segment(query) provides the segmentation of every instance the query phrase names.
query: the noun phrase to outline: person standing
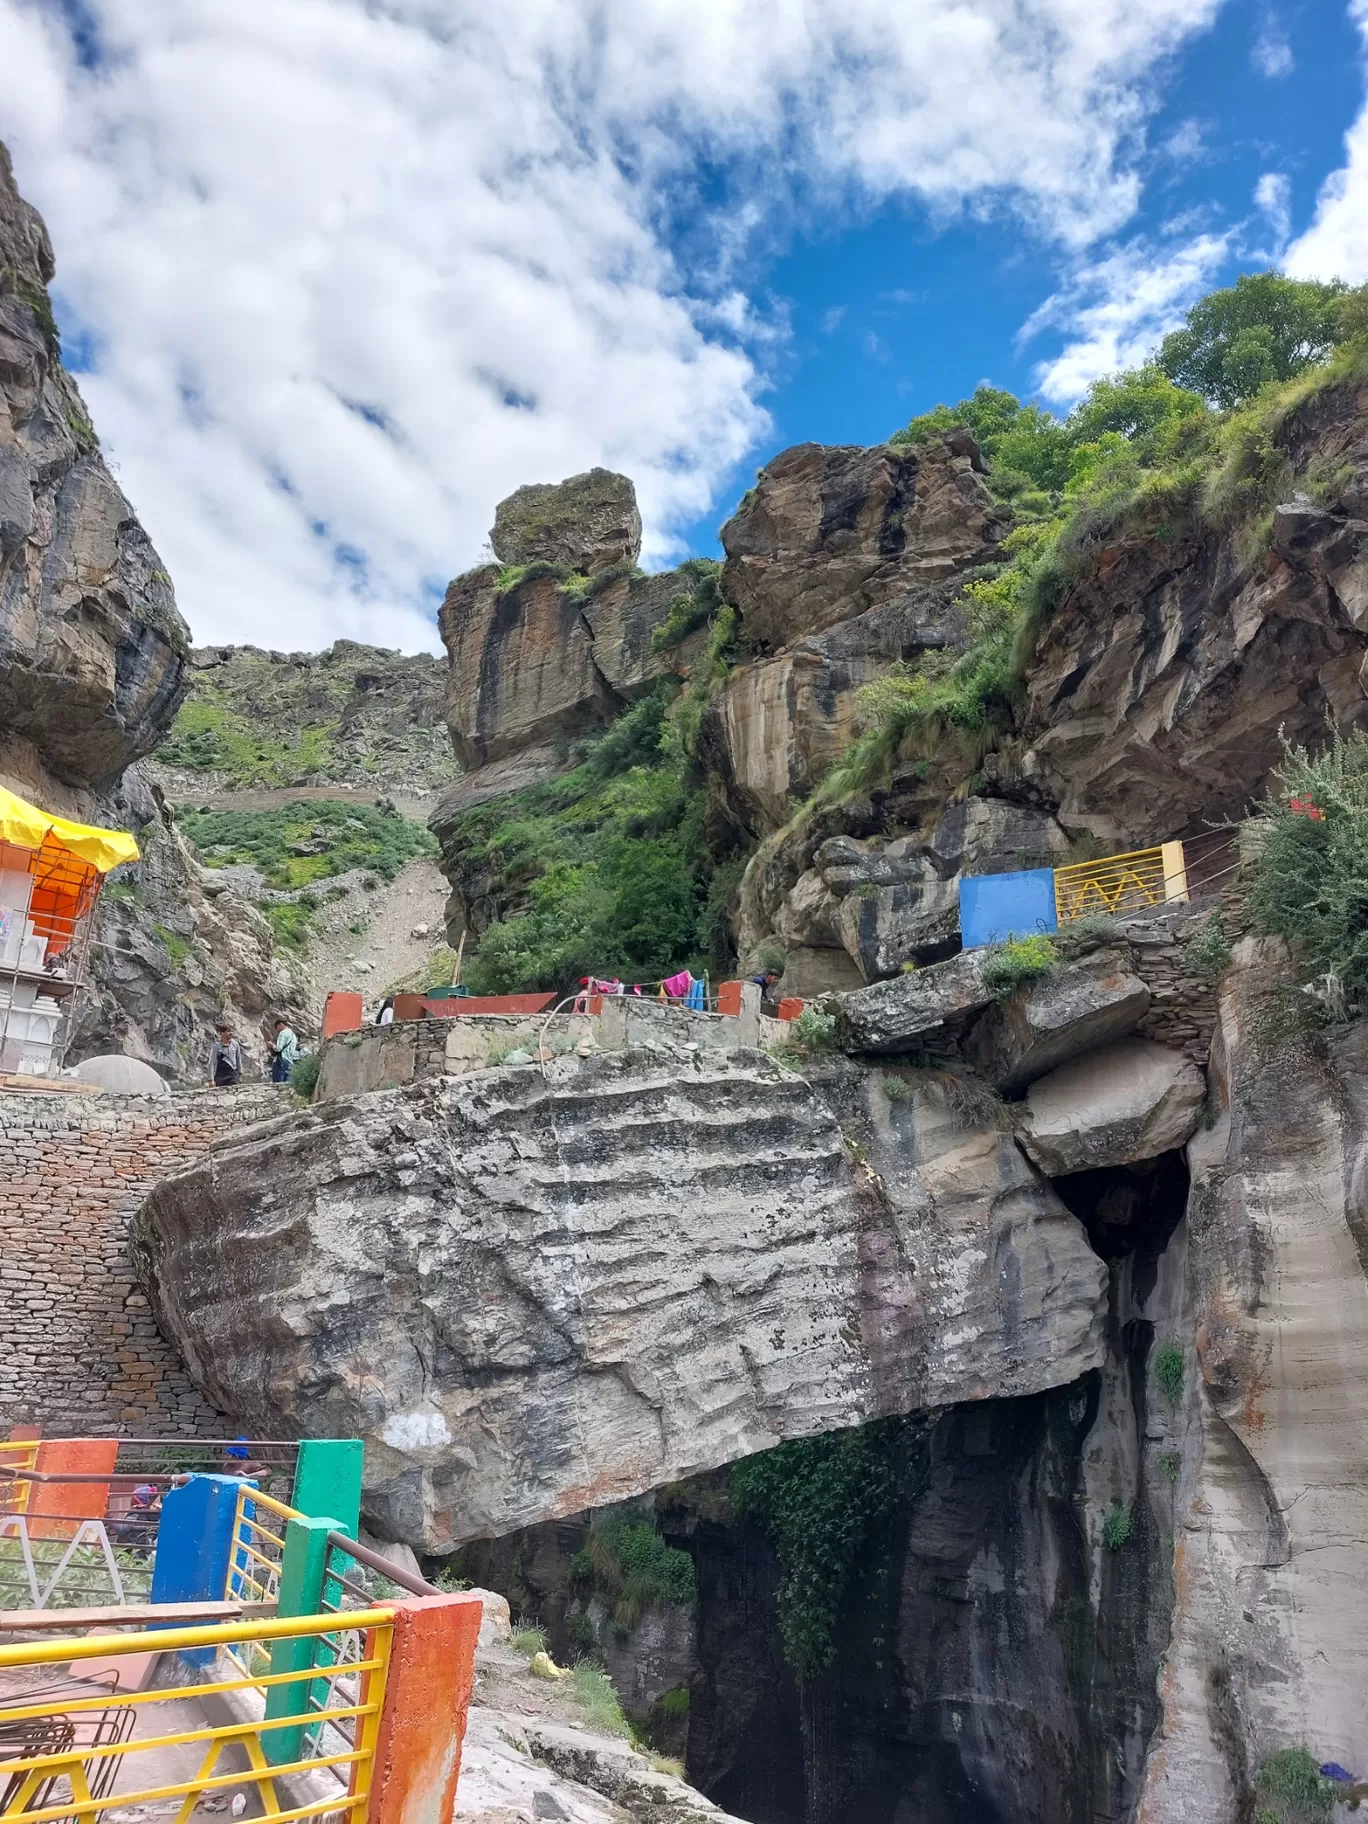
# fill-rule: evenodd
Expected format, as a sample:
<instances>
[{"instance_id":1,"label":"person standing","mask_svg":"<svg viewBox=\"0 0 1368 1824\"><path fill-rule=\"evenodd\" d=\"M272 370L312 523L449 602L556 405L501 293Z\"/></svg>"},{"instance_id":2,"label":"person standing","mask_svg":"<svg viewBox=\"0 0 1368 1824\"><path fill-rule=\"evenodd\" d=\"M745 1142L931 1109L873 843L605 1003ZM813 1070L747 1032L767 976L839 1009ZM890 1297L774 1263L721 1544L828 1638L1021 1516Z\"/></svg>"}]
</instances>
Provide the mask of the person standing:
<instances>
[{"instance_id":1,"label":"person standing","mask_svg":"<svg viewBox=\"0 0 1368 1824\"><path fill-rule=\"evenodd\" d=\"M275 1083L284 1083L289 1081L291 1069L299 1057L299 1044L297 1036L285 1020L278 1017L274 1023L274 1037L272 1051L271 1081Z\"/></svg>"},{"instance_id":2,"label":"person standing","mask_svg":"<svg viewBox=\"0 0 1368 1824\"><path fill-rule=\"evenodd\" d=\"M235 1086L241 1081L242 1061L241 1044L234 1035L231 1025L224 1023L217 1028L217 1038L211 1049L209 1064L209 1080L212 1086L220 1088Z\"/></svg>"}]
</instances>

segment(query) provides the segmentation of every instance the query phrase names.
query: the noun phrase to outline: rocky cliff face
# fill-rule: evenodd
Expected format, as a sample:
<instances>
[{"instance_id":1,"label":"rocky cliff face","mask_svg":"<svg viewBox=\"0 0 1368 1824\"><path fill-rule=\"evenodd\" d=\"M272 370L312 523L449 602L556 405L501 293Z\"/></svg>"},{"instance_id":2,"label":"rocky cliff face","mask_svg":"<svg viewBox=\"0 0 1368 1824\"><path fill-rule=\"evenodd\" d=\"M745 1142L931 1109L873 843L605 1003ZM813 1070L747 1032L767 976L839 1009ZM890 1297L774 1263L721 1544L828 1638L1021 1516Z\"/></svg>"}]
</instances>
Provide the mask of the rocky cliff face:
<instances>
[{"instance_id":1,"label":"rocky cliff face","mask_svg":"<svg viewBox=\"0 0 1368 1824\"><path fill-rule=\"evenodd\" d=\"M454 788L433 823L440 835L441 820L481 798L557 770L569 739L605 725L635 696L678 663L679 654L652 652L651 635L664 622L682 579L674 572L648 577L634 571L641 544L641 524L631 482L600 468L557 485L523 488L498 507L491 541L500 561L457 577L448 588L439 623L450 661L446 714L456 752L469 773L489 768L492 779L463 781ZM522 759L518 769L498 768L513 756Z\"/></svg>"},{"instance_id":2,"label":"rocky cliff face","mask_svg":"<svg viewBox=\"0 0 1368 1824\"><path fill-rule=\"evenodd\" d=\"M189 646L169 577L130 505L110 474L75 382L64 370L47 286L55 271L52 248L40 216L18 195L7 151L0 145L0 781L50 809L137 831L144 862L113 877L103 895L90 967L90 993L79 1015L68 1061L105 1050L128 1051L176 1077L201 1078L214 1022L227 1016L239 1026L251 1052L261 1055L260 1020L268 1006L299 1015L297 987L277 956L269 926L230 895L213 897L135 765L163 740L188 686Z\"/></svg>"},{"instance_id":3,"label":"rocky cliff face","mask_svg":"<svg viewBox=\"0 0 1368 1824\"><path fill-rule=\"evenodd\" d=\"M8 154L0 147L0 771L20 789L81 808L158 742L183 692L188 642L168 576L129 504L109 473L75 383L62 367L47 286L55 271L51 245L40 217L17 193Z\"/></svg>"},{"instance_id":4,"label":"rocky cliff face","mask_svg":"<svg viewBox=\"0 0 1368 1824\"><path fill-rule=\"evenodd\" d=\"M1121 849L1199 831L1204 819L1243 814L1279 757L1278 736L1319 745L1328 715L1345 729L1368 720L1368 701L1361 676L1368 644L1368 390L1351 384L1322 392L1295 411L1280 432L1275 454L1286 476L1261 549L1258 528L1222 533L1191 519L1176 524L1165 539L1132 534L1104 547L1053 616L1036 648L1028 675L1023 776L1049 793L1068 829L1088 831Z\"/></svg>"},{"instance_id":5,"label":"rocky cliff face","mask_svg":"<svg viewBox=\"0 0 1368 1824\"><path fill-rule=\"evenodd\" d=\"M1175 1549L1173 1632L1160 1683L1164 1717L1150 1756L1139 1817L1146 1824L1196 1824L1197 1818L1245 1818L1255 1812L1254 1775L1264 1755L1295 1742L1356 1772L1368 1763L1368 1717L1361 1697L1368 1678L1368 1558L1362 1389L1368 1348L1368 1243L1363 1204L1367 1030L1360 1021L1325 1040L1286 989L1287 959L1280 945L1247 942L1223 985L1213 1072L1220 1116L1191 1143L1193 1191L1180 1258L1182 1326L1188 1368L1181 1421L1187 1440Z\"/></svg>"}]
</instances>

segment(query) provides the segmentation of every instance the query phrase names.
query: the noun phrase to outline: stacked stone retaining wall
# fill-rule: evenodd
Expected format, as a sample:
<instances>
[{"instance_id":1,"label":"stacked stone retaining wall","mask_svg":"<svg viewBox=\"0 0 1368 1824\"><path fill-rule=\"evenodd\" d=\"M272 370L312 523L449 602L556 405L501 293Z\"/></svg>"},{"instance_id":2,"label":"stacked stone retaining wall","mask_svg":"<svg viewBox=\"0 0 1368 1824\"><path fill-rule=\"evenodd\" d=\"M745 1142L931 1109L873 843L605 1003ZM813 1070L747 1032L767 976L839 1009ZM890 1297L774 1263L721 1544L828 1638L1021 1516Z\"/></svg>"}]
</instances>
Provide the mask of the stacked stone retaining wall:
<instances>
[{"instance_id":1,"label":"stacked stone retaining wall","mask_svg":"<svg viewBox=\"0 0 1368 1824\"><path fill-rule=\"evenodd\" d=\"M224 1419L191 1384L177 1351L161 1336L133 1273L128 1248L128 1221L153 1183L189 1166L215 1141L234 1129L282 1112L287 1092L259 1085L154 1097L99 1094L0 1091L0 1435L14 1422L37 1423L53 1434L223 1435Z\"/></svg>"}]
</instances>

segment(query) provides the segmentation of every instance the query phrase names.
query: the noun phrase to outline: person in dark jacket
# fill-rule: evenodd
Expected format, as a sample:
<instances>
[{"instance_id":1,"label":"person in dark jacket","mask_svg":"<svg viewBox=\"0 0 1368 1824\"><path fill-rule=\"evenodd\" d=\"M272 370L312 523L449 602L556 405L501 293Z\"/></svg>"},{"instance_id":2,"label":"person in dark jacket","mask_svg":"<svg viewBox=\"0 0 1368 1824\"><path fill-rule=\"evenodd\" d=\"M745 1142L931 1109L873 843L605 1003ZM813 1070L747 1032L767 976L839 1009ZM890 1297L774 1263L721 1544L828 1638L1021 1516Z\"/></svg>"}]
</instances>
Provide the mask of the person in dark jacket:
<instances>
[{"instance_id":1,"label":"person in dark jacket","mask_svg":"<svg viewBox=\"0 0 1368 1824\"><path fill-rule=\"evenodd\" d=\"M231 1025L225 1023L219 1026L216 1040L211 1050L209 1062L209 1082L216 1087L231 1087L241 1082L242 1062L241 1045L234 1035Z\"/></svg>"}]
</instances>

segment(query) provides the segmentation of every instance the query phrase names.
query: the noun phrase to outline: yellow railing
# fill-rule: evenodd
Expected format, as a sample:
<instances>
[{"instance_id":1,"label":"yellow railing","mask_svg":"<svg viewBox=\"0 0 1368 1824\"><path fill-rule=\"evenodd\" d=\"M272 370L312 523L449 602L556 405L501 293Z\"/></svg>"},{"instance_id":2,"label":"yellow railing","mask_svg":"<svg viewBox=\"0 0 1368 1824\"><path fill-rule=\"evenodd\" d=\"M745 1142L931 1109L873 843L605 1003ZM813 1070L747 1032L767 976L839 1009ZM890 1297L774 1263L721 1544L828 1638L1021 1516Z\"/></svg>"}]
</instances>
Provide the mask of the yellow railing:
<instances>
[{"instance_id":1,"label":"yellow railing","mask_svg":"<svg viewBox=\"0 0 1368 1824\"><path fill-rule=\"evenodd\" d=\"M363 1631L362 1655L332 1669L311 1663L301 1669L253 1678L229 1678L165 1689L90 1696L48 1693L28 1704L17 1686L31 1668L63 1669L75 1661L150 1652L181 1652L203 1647L245 1649L248 1660L262 1643L337 1636L340 1618L330 1615L60 1639L0 1648L0 1690L11 1687L12 1699L0 1698L0 1820L21 1819L27 1824L94 1818L104 1811L179 1799L174 1824L186 1824L201 1797L235 1787L255 1787L264 1817L279 1821L339 1815L349 1824L365 1824L395 1621L393 1609L378 1607L346 1614L345 1629ZM316 1722L349 1727L339 1749L271 1765L262 1742L273 1731L299 1727L298 1716L171 1730L140 1735L137 1728L159 1703L192 1702L290 1684L328 1682L330 1691L345 1678L352 1688L334 1693L344 1701L326 1704ZM200 1743L205 1750L195 1771L148 1786L109 1792L120 1764L140 1755L181 1757ZM275 1785L280 1778L330 1768L340 1784L337 1794L292 1806ZM218 1771L221 1755L234 1746L246 1757L248 1772ZM121 1727L109 1727L111 1709L124 1715Z\"/></svg>"},{"instance_id":2,"label":"yellow railing","mask_svg":"<svg viewBox=\"0 0 1368 1824\"><path fill-rule=\"evenodd\" d=\"M297 1510L244 1484L238 1491L228 1571L223 1594L226 1600L271 1604L278 1600L281 1567L284 1553L284 1529L290 1519L303 1517ZM259 1663L262 1657L251 1647L244 1656L225 1644L223 1655L247 1678L265 1668ZM279 1522L275 1529L264 1523L263 1514Z\"/></svg>"},{"instance_id":3,"label":"yellow railing","mask_svg":"<svg viewBox=\"0 0 1368 1824\"><path fill-rule=\"evenodd\" d=\"M14 1471L30 1471L35 1469L40 1443L35 1441L0 1441L0 1467ZM13 1479L0 1476L0 1517L24 1513L27 1509L30 1491L33 1485L30 1481Z\"/></svg>"},{"instance_id":4,"label":"yellow railing","mask_svg":"<svg viewBox=\"0 0 1368 1824\"><path fill-rule=\"evenodd\" d=\"M1146 850L1112 856L1055 869L1054 876L1057 921L1060 926L1089 915L1113 915L1173 901L1185 901L1188 896L1183 844L1174 842Z\"/></svg>"}]
</instances>

